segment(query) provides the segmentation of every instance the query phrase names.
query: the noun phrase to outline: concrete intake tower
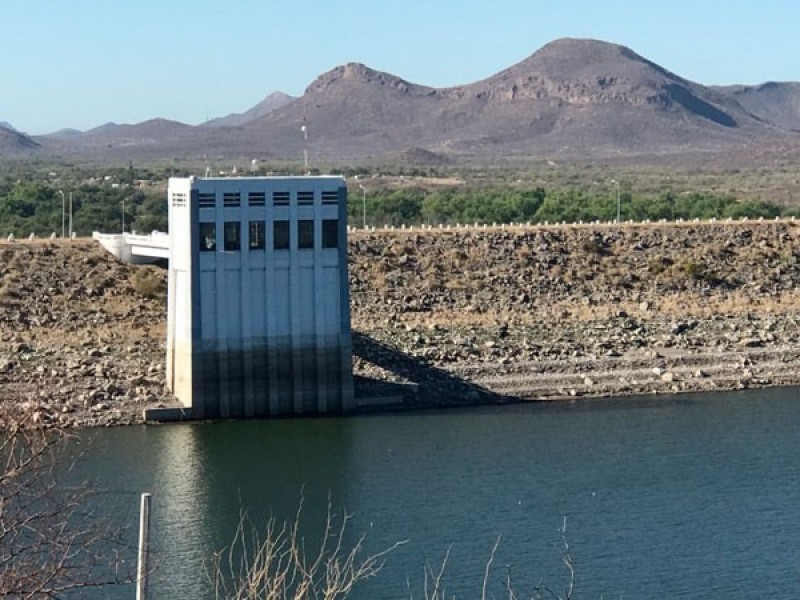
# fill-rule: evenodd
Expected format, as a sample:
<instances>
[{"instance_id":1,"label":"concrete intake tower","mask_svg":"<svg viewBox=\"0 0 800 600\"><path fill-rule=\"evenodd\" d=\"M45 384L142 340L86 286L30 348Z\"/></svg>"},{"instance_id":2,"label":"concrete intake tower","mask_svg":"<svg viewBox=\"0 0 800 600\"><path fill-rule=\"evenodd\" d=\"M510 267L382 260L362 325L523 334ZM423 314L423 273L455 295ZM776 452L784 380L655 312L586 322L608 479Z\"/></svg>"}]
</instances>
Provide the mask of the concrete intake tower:
<instances>
[{"instance_id":1,"label":"concrete intake tower","mask_svg":"<svg viewBox=\"0 0 800 600\"><path fill-rule=\"evenodd\" d=\"M347 192L343 177L170 178L168 191L170 236L167 335L167 381L172 392L195 419L342 413L353 409L352 355L347 264Z\"/></svg>"}]
</instances>

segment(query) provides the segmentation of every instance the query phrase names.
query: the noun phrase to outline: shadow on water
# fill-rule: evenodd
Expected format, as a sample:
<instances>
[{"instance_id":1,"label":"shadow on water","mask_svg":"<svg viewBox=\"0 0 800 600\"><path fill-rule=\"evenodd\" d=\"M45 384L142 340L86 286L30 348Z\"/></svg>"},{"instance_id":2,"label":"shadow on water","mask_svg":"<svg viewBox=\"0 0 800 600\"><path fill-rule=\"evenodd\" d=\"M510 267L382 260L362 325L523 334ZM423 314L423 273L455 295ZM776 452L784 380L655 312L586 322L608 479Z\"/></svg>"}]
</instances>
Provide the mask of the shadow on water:
<instances>
[{"instance_id":1,"label":"shadow on water","mask_svg":"<svg viewBox=\"0 0 800 600\"><path fill-rule=\"evenodd\" d=\"M410 383L397 383L361 376L354 376L356 396L363 399L374 398L402 398L404 407L413 408L455 406L471 406L515 403L521 400L516 397L497 393L460 377L444 369L434 366L422 359L403 352L364 333L354 331L352 335L353 355L392 374Z\"/></svg>"}]
</instances>

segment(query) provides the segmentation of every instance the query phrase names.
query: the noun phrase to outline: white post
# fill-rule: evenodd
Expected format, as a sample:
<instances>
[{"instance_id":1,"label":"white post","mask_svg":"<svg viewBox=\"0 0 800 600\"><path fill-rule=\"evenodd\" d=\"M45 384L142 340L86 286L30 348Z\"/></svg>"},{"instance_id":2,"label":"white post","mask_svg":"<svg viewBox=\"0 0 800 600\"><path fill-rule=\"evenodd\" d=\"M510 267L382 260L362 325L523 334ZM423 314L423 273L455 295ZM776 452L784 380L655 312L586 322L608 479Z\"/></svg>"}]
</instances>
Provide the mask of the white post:
<instances>
[{"instance_id":1,"label":"white post","mask_svg":"<svg viewBox=\"0 0 800 600\"><path fill-rule=\"evenodd\" d=\"M363 221L362 225L364 230L366 230L366 187L360 184L359 183L359 188L362 190L363 194L362 200L363 214Z\"/></svg>"},{"instance_id":2,"label":"white post","mask_svg":"<svg viewBox=\"0 0 800 600\"><path fill-rule=\"evenodd\" d=\"M62 202L62 227L61 238L64 239L65 235L65 195L63 191L59 190L58 192L61 196Z\"/></svg>"},{"instance_id":3,"label":"white post","mask_svg":"<svg viewBox=\"0 0 800 600\"><path fill-rule=\"evenodd\" d=\"M617 180L612 179L613 180L609 181L617 187L616 205L617 212L616 221L617 224L620 224L621 214L620 193L621 185Z\"/></svg>"},{"instance_id":4,"label":"white post","mask_svg":"<svg viewBox=\"0 0 800 600\"><path fill-rule=\"evenodd\" d=\"M72 240L73 226L73 194L71 191L69 194L69 236Z\"/></svg>"},{"instance_id":5,"label":"white post","mask_svg":"<svg viewBox=\"0 0 800 600\"><path fill-rule=\"evenodd\" d=\"M141 496L139 541L138 554L137 577L136 600L147 600L147 589L149 569L149 535L150 507L151 493L143 493Z\"/></svg>"}]
</instances>

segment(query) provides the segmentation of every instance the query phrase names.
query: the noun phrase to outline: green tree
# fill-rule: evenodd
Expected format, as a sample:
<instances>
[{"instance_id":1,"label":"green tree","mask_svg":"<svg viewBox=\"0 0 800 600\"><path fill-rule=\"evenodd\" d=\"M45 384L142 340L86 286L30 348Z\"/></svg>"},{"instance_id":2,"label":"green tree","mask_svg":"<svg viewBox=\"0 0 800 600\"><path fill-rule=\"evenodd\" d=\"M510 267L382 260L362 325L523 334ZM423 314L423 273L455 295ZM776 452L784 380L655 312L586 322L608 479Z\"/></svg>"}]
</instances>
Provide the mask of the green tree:
<instances>
[{"instance_id":1,"label":"green tree","mask_svg":"<svg viewBox=\"0 0 800 600\"><path fill-rule=\"evenodd\" d=\"M765 218L774 218L780 215L780 211L778 207L770 203L759 200L750 200L742 202L735 203L726 207L724 211L724 216L738 219L743 217L754 218L762 217ZM787 216L791 216L789 213Z\"/></svg>"},{"instance_id":2,"label":"green tree","mask_svg":"<svg viewBox=\"0 0 800 600\"><path fill-rule=\"evenodd\" d=\"M18 182L11 189L8 194L0 198L0 222L3 228L3 233L14 233L18 235L26 235L31 232L40 235L44 235L56 230L60 223L60 213L61 205L60 198L56 201L56 191L40 183L28 182Z\"/></svg>"},{"instance_id":3,"label":"green tree","mask_svg":"<svg viewBox=\"0 0 800 600\"><path fill-rule=\"evenodd\" d=\"M148 233L155 230L160 231L167 231L168 227L168 206L166 201L159 195L150 194L146 195L140 193L142 197L141 203L134 203L135 211L132 225L134 230L144 233Z\"/></svg>"}]
</instances>

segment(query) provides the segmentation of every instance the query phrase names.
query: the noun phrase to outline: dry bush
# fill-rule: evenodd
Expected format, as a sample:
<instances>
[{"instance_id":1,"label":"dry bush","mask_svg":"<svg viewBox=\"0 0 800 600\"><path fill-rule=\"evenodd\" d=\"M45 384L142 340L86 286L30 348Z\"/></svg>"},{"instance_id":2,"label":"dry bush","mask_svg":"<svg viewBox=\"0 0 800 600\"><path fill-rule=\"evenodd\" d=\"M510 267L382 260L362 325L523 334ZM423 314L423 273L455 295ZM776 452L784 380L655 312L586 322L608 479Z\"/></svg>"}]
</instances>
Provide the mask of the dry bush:
<instances>
[{"instance_id":1,"label":"dry bush","mask_svg":"<svg viewBox=\"0 0 800 600\"><path fill-rule=\"evenodd\" d=\"M306 541L299 531L303 505L301 497L300 507L293 521L279 525L275 519L269 520L265 533L260 534L247 517L242 514L232 545L214 556L207 569L217 600L344 600L350 598L360 583L377 575L384 565L387 555L406 542L399 542L377 554L364 555L363 547L365 539L363 535L350 545L345 542L349 516L334 517L329 500L326 524L319 549L309 553ZM560 557L568 573L563 592L539 582L530 594L519 595L512 580L510 567L506 567L502 580L495 578L495 557L502 538L497 538L485 565L479 597L483 600L500 597L516 600L524 597L533 600L571 600L575 590L576 574L566 535L566 516L559 531L563 547ZM428 561L423 568L422 590L418 596L413 592L411 582L407 582L409 599L436 600L456 600L456 596L447 591L446 576L450 555L449 548L436 569Z\"/></svg>"},{"instance_id":2,"label":"dry bush","mask_svg":"<svg viewBox=\"0 0 800 600\"><path fill-rule=\"evenodd\" d=\"M329 500L325 530L318 550L310 553L300 532L303 503L301 498L300 506L293 522L286 522L279 526L275 519L270 519L265 533L260 534L245 514L241 517L234 541L230 546L214 556L207 570L217 599L236 600L332 600L348 598L359 583L376 575L383 568L387 554L405 542L399 542L376 554L364 555L363 547L365 539L363 534L353 545L347 545L345 535L350 516L335 517Z\"/></svg>"},{"instance_id":3,"label":"dry bush","mask_svg":"<svg viewBox=\"0 0 800 600\"><path fill-rule=\"evenodd\" d=\"M709 278L709 274L705 265L695 260L690 259L685 261L681 265L681 271L691 278L700 281L704 281Z\"/></svg>"},{"instance_id":4,"label":"dry bush","mask_svg":"<svg viewBox=\"0 0 800 600\"><path fill-rule=\"evenodd\" d=\"M166 292L164 279L152 270L142 268L135 271L130 279L131 285L134 291L146 298L154 298L163 297Z\"/></svg>"},{"instance_id":5,"label":"dry bush","mask_svg":"<svg viewBox=\"0 0 800 600\"><path fill-rule=\"evenodd\" d=\"M14 304L19 296L13 281L8 280L0 283L0 305L7 305Z\"/></svg>"},{"instance_id":6,"label":"dry bush","mask_svg":"<svg viewBox=\"0 0 800 600\"><path fill-rule=\"evenodd\" d=\"M66 486L58 475L69 468L63 452L67 438L65 433L55 430L43 431L4 413L0 418L0 431L3 437L0 443L0 597L15 599L57 598L80 589L121 583L125 580L118 572L119 531L95 513L91 503L92 491L86 485Z\"/></svg>"},{"instance_id":7,"label":"dry bush","mask_svg":"<svg viewBox=\"0 0 800 600\"><path fill-rule=\"evenodd\" d=\"M563 525L559 530L563 547L561 557L567 571L568 577L564 591L560 593L542 583L535 586L530 595L519 595L512 580L510 567L506 567L506 572L502 582L502 589L499 596L492 592L491 583L494 567L494 561L501 539L500 535L493 546L485 566L480 593L480 600L486 600L490 598L505 597L511 600L526 598L533 600L571 600L575 589L575 569L566 535L567 520L564 516ZM456 596L448 593L446 587L446 571L450 556L450 549L448 549L439 567L435 569L428 562L424 567L423 588L420 597L424 600L456 600ZM414 595L409 582L409 599L413 600Z\"/></svg>"}]
</instances>

